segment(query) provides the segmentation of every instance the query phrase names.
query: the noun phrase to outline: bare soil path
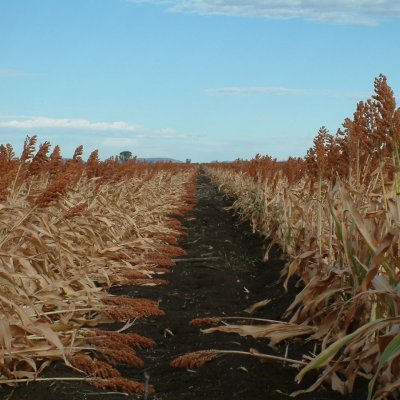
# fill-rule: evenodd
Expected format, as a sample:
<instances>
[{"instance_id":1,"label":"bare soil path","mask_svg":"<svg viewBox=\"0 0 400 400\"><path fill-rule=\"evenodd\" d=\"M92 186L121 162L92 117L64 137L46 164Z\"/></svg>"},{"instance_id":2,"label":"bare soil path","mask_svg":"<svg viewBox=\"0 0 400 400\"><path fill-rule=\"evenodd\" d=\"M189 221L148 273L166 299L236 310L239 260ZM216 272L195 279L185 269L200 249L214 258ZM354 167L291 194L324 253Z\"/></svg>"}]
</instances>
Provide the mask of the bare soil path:
<instances>
[{"instance_id":1,"label":"bare soil path","mask_svg":"<svg viewBox=\"0 0 400 400\"><path fill-rule=\"evenodd\" d=\"M188 352L209 349L223 349L247 351L252 348L275 355L284 355L286 348L285 344L274 350L268 346L268 342L226 334L203 335L199 328L190 326L188 322L197 317L216 316L245 316L244 308L267 298L272 301L263 309L256 312L253 316L278 320L293 299L295 292L293 288L290 294L285 294L278 280L283 263L279 250L273 249L268 263L261 263L263 241L251 232L249 226L224 208L233 203L223 197L204 175L200 173L198 180L196 208L185 216L184 222L189 234L181 240L180 245L187 251L186 262L180 262L165 276L170 282L169 286L147 287L121 287L112 289L113 294L143 297L158 300L166 316L141 320L130 329L135 332L154 339L157 343L156 347L138 353L145 362L145 368L120 368L124 376L143 382L146 373L157 391L156 395L147 397L149 400L256 399L289 399L287 394L301 388L294 383L296 372L292 367L269 363L263 364L254 357L228 356L214 360L199 369L192 370L174 369L168 364L173 358ZM0 398L15 400L79 400L88 399L115 400L144 397L103 392L85 383L56 381L36 383L12 391L1 389ZM344 396L325 390L301 396L300 399L331 400L366 399L365 392L361 387L355 394ZM289 346L289 357L299 360L307 348L301 340ZM55 365L46 372L46 376L78 376L61 365ZM310 377L301 387L305 388L314 381Z\"/></svg>"}]
</instances>

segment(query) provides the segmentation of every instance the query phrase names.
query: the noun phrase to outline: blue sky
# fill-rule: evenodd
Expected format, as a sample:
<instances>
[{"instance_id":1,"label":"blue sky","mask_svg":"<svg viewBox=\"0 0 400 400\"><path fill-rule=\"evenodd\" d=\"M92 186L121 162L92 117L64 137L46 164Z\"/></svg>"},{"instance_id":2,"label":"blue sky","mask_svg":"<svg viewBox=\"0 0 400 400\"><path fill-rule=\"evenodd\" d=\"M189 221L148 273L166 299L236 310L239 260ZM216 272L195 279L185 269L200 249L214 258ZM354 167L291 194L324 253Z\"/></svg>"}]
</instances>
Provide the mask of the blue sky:
<instances>
[{"instance_id":1,"label":"blue sky","mask_svg":"<svg viewBox=\"0 0 400 400\"><path fill-rule=\"evenodd\" d=\"M242 0L2 0L0 4L0 143L12 143L18 152L26 135L38 134L39 142L48 141L60 145L64 156L69 157L80 143L84 145L86 156L97 147L103 159L127 149L142 157L170 157L203 162L253 157L257 152L281 159L291 156L303 156L320 126L324 125L334 134L345 118L351 116L358 102L372 95L374 77L383 72L396 94L400 94L400 54L398 50L400 35L400 2L396 0Z\"/></svg>"}]
</instances>

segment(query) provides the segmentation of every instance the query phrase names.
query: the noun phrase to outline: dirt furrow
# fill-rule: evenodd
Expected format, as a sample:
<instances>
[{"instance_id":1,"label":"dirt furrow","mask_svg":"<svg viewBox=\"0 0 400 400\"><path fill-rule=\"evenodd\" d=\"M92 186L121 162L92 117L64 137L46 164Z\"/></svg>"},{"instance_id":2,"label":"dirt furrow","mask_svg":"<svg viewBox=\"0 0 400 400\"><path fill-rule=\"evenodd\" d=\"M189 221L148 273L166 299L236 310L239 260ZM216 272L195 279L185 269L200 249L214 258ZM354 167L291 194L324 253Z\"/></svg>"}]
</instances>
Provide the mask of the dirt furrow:
<instances>
[{"instance_id":1,"label":"dirt furrow","mask_svg":"<svg viewBox=\"0 0 400 400\"><path fill-rule=\"evenodd\" d=\"M197 317L216 316L246 316L243 310L254 303L267 298L271 300L267 307L256 312L255 317L279 319L294 298L296 290L292 287L291 294L286 294L278 281L284 262L278 249L272 249L268 263L262 263L263 241L252 233L248 223L243 223L230 211L225 210L233 203L210 185L209 179L202 174L198 178L196 207L183 219L189 234L179 244L188 252L181 262L168 275L169 285L155 288L132 288L127 292L123 287L114 293L157 299L166 313L165 317L143 321L134 328L139 333L152 338L158 343L156 347L142 354L150 381L157 389L156 399L168 400L177 399L288 399L287 394L300 388L294 383L295 369L277 364L262 364L256 359L237 356L229 356L215 360L196 370L171 369L169 362L176 357L187 352L209 349L226 349L248 351L251 347L274 355L285 355L286 344L272 350L267 342L228 334L203 335L199 328L190 326L188 322ZM314 394L305 394L304 399L357 399L358 393L345 398L337 393L320 391ZM299 360L303 353L313 348L300 342L289 346L288 356ZM305 388L314 381L309 378L301 387ZM366 397L360 388L360 398Z\"/></svg>"}]
</instances>

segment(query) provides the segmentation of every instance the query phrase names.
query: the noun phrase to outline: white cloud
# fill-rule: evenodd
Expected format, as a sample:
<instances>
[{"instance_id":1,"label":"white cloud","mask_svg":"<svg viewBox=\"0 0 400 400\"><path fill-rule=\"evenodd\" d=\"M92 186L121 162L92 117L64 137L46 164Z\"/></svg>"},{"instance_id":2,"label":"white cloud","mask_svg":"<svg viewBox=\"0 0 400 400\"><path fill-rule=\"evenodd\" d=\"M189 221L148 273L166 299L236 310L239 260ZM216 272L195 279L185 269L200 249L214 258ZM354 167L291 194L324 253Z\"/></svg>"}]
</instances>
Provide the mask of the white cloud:
<instances>
[{"instance_id":1,"label":"white cloud","mask_svg":"<svg viewBox=\"0 0 400 400\"><path fill-rule=\"evenodd\" d=\"M22 71L13 69L0 69L0 77L18 77L27 76L28 74Z\"/></svg>"},{"instance_id":2,"label":"white cloud","mask_svg":"<svg viewBox=\"0 0 400 400\"><path fill-rule=\"evenodd\" d=\"M0 120L20 119L27 119L32 117L28 115L6 114L0 114Z\"/></svg>"},{"instance_id":3,"label":"white cloud","mask_svg":"<svg viewBox=\"0 0 400 400\"><path fill-rule=\"evenodd\" d=\"M21 70L13 69L5 69L0 68L0 77L9 78L25 77L32 76L37 76L42 74L35 74L27 72Z\"/></svg>"},{"instance_id":4,"label":"white cloud","mask_svg":"<svg viewBox=\"0 0 400 400\"><path fill-rule=\"evenodd\" d=\"M244 0L240 1L230 0L128 0L133 3L144 3L164 5L168 11L175 12L182 12L203 15L220 15L263 18L286 19L299 18L309 20L325 22L325 21L348 24L359 24L372 25L377 24L380 19L385 18L400 18L400 2L397 0Z\"/></svg>"},{"instance_id":5,"label":"white cloud","mask_svg":"<svg viewBox=\"0 0 400 400\"><path fill-rule=\"evenodd\" d=\"M101 141L101 145L105 147L112 148L128 148L133 146L137 146L138 142L138 140L134 138L122 137L106 137Z\"/></svg>"},{"instance_id":6,"label":"white cloud","mask_svg":"<svg viewBox=\"0 0 400 400\"><path fill-rule=\"evenodd\" d=\"M40 116L12 115L0 114L0 139L16 143L14 138L17 132L22 132L29 135L36 134L42 139L50 140L52 143L56 143L60 140L64 142L68 136L70 141L78 140L95 146L107 148L122 148L132 146L142 145L147 142L152 144L156 143L166 145L169 143L180 143L198 137L192 134L183 132L172 128L148 129L139 125L134 124L123 121L107 122L99 122L86 119L54 118ZM33 133L29 132L33 129ZM64 135L67 131L68 135Z\"/></svg>"},{"instance_id":7,"label":"white cloud","mask_svg":"<svg viewBox=\"0 0 400 400\"><path fill-rule=\"evenodd\" d=\"M280 87L224 87L220 88L213 88L205 90L205 94L210 95L242 95L263 94L286 95L303 95L313 93L309 90L303 89L290 88Z\"/></svg>"},{"instance_id":8,"label":"white cloud","mask_svg":"<svg viewBox=\"0 0 400 400\"><path fill-rule=\"evenodd\" d=\"M12 119L0 121L0 127L5 128L30 129L47 128L81 130L104 131L120 131L140 133L144 130L139 126L122 121L110 122L95 122L85 119L50 118L48 117L35 117L27 118L16 116ZM0 115L0 119L3 119Z\"/></svg>"},{"instance_id":9,"label":"white cloud","mask_svg":"<svg viewBox=\"0 0 400 400\"><path fill-rule=\"evenodd\" d=\"M261 87L226 87L205 89L204 94L212 96L229 96L252 95L266 94L275 95L312 95L316 96L339 97L359 100L370 96L370 93L364 92L347 92L324 90L303 89L283 87Z\"/></svg>"},{"instance_id":10,"label":"white cloud","mask_svg":"<svg viewBox=\"0 0 400 400\"><path fill-rule=\"evenodd\" d=\"M184 157L186 152L190 155L192 151L197 145L198 135L169 127L163 128L147 128L126 121L106 122L100 122L87 119L55 118L40 116L31 116L5 113L0 115L0 143L8 143L12 144L17 154L21 153L25 135L38 134L39 142L48 141L53 145L60 145L63 155L67 157L73 153L77 145L83 144L86 156L93 150L98 149L102 158L107 158L124 150L129 150L141 157L170 157L178 159Z\"/></svg>"},{"instance_id":11,"label":"white cloud","mask_svg":"<svg viewBox=\"0 0 400 400\"><path fill-rule=\"evenodd\" d=\"M186 138L190 136L190 135L178 131L172 128L163 128L158 130L156 130L154 135L160 138L170 139L173 138Z\"/></svg>"}]
</instances>

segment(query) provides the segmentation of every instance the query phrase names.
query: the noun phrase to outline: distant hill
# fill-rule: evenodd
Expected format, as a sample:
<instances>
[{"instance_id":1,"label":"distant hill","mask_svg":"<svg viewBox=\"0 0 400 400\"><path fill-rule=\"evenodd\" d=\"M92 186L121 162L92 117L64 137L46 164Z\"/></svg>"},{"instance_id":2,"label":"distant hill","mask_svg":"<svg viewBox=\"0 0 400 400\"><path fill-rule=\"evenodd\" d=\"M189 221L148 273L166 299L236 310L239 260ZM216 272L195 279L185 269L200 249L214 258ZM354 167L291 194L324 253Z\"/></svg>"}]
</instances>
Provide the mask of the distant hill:
<instances>
[{"instance_id":1,"label":"distant hill","mask_svg":"<svg viewBox=\"0 0 400 400\"><path fill-rule=\"evenodd\" d=\"M138 161L150 163L165 162L178 163L182 163L182 161L170 158L138 158Z\"/></svg>"}]
</instances>

